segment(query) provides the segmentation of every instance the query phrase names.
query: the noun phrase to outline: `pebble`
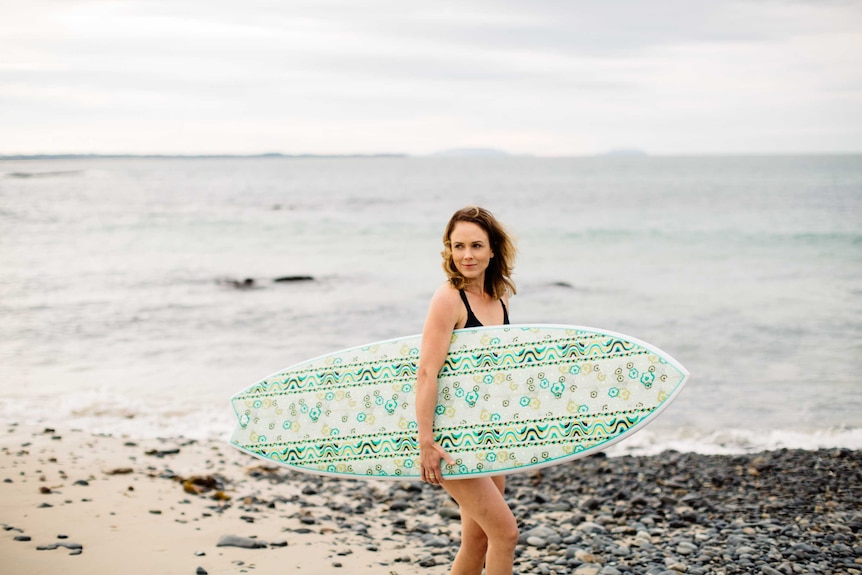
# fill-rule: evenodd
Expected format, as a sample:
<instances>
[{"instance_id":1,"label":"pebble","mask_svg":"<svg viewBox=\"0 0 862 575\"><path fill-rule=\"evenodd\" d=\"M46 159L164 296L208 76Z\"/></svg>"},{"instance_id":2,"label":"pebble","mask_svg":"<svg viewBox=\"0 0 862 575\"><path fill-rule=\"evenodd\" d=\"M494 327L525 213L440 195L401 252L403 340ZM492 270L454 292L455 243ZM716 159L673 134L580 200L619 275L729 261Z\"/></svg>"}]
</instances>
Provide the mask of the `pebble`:
<instances>
[{"instance_id":1,"label":"pebble","mask_svg":"<svg viewBox=\"0 0 862 575\"><path fill-rule=\"evenodd\" d=\"M60 547L64 547L73 551L84 549L81 544L67 542L63 542L58 542L43 546L37 546L37 550L54 550Z\"/></svg>"},{"instance_id":2,"label":"pebble","mask_svg":"<svg viewBox=\"0 0 862 575\"><path fill-rule=\"evenodd\" d=\"M221 537L216 547L226 547L226 546L250 549L264 548L267 547L267 543L259 540L250 538L233 535L226 535Z\"/></svg>"}]
</instances>

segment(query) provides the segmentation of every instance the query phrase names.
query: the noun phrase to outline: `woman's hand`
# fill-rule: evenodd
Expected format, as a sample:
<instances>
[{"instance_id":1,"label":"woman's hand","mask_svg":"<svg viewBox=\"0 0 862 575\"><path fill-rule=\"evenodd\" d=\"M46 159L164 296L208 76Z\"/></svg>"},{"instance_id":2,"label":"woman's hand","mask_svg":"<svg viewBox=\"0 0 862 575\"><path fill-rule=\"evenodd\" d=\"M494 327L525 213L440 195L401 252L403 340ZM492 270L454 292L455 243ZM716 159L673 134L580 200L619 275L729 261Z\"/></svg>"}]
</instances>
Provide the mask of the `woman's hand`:
<instances>
[{"instance_id":1,"label":"woman's hand","mask_svg":"<svg viewBox=\"0 0 862 575\"><path fill-rule=\"evenodd\" d=\"M453 458L437 443L432 442L420 445L420 460L422 481L432 484L439 484L442 478L440 461L443 459L452 466L456 463Z\"/></svg>"}]
</instances>

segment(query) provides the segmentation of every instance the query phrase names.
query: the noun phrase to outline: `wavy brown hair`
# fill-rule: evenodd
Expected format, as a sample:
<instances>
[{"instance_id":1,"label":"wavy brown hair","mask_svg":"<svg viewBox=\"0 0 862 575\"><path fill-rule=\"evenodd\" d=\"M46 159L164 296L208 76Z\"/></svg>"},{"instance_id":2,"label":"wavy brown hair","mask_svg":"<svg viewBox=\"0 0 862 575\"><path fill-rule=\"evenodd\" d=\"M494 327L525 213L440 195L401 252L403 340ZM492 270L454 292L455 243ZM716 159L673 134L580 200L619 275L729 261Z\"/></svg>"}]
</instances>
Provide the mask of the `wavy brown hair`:
<instances>
[{"instance_id":1,"label":"wavy brown hair","mask_svg":"<svg viewBox=\"0 0 862 575\"><path fill-rule=\"evenodd\" d=\"M476 206L468 206L455 212L450 219L446 227L443 237L444 249L441 253L443 260L443 268L451 285L457 289L464 289L467 279L457 270L452 255L450 238L455 226L459 222L471 222L481 227L488 235L491 250L494 256L490 261L485 274L484 291L494 298L500 298L507 294L516 294L516 287L511 278L516 252L515 244L500 222L486 209Z\"/></svg>"}]
</instances>

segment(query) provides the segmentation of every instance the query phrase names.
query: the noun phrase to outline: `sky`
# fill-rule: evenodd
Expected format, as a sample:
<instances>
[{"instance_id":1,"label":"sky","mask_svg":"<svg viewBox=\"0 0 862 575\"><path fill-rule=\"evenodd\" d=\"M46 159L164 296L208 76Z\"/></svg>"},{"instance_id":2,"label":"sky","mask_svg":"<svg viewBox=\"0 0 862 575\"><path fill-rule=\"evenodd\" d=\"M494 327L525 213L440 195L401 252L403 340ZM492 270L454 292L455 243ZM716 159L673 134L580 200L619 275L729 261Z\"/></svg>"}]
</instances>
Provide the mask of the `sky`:
<instances>
[{"instance_id":1,"label":"sky","mask_svg":"<svg viewBox=\"0 0 862 575\"><path fill-rule=\"evenodd\" d=\"M185 154L356 154L399 153L422 155L452 148L497 148L511 153L545 156L589 155L634 148L652 154L862 153L862 0L438 0L432 1L386 0L0 0L0 154L80 153Z\"/></svg>"}]
</instances>

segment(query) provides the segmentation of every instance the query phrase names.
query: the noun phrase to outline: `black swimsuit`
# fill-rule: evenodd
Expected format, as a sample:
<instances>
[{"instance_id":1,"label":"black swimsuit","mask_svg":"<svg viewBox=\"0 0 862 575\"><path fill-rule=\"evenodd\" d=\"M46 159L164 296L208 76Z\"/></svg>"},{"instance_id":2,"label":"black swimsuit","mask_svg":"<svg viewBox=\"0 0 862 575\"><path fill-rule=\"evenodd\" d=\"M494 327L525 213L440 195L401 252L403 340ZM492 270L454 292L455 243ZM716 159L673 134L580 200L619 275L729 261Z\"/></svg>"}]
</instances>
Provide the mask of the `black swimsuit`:
<instances>
[{"instance_id":1,"label":"black swimsuit","mask_svg":"<svg viewBox=\"0 0 862 575\"><path fill-rule=\"evenodd\" d=\"M459 290L460 296L466 307L467 313L467 320L463 328L482 327L483 325L474 314L469 304L465 291L463 290ZM504 316L503 325L509 325L509 319L506 306L502 299L499 300L503 308Z\"/></svg>"}]
</instances>

